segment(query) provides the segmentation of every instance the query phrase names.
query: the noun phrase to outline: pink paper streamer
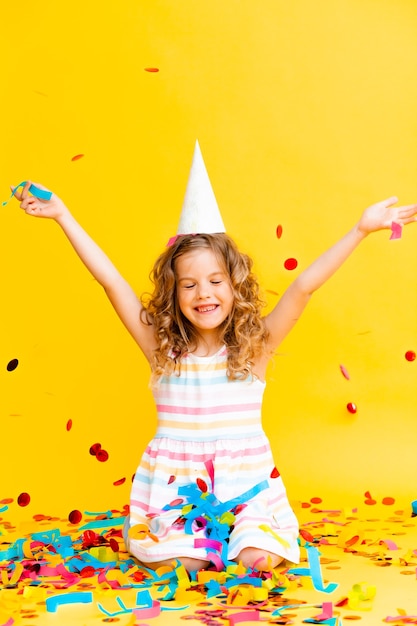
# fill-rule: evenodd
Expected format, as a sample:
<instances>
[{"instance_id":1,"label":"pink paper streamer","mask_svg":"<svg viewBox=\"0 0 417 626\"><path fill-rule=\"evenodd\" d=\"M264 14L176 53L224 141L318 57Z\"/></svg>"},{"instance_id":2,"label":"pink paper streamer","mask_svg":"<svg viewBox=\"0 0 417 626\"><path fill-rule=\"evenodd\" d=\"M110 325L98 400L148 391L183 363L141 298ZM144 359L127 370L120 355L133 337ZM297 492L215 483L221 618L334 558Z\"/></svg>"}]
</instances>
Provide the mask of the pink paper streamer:
<instances>
[{"instance_id":1,"label":"pink paper streamer","mask_svg":"<svg viewBox=\"0 0 417 626\"><path fill-rule=\"evenodd\" d=\"M152 607L150 607L139 609L133 609L133 613L137 618L142 619L150 619L159 616L161 612L160 602L155 600L152 604Z\"/></svg>"},{"instance_id":2,"label":"pink paper streamer","mask_svg":"<svg viewBox=\"0 0 417 626\"><path fill-rule=\"evenodd\" d=\"M237 613L227 616L230 626L234 626L236 624L244 622L256 621L260 621L260 615L259 611L245 611L243 612Z\"/></svg>"},{"instance_id":3,"label":"pink paper streamer","mask_svg":"<svg viewBox=\"0 0 417 626\"><path fill-rule=\"evenodd\" d=\"M399 224L395 222L392 222L391 226L391 230L392 232L389 240L400 239L402 235L402 225Z\"/></svg>"}]
</instances>

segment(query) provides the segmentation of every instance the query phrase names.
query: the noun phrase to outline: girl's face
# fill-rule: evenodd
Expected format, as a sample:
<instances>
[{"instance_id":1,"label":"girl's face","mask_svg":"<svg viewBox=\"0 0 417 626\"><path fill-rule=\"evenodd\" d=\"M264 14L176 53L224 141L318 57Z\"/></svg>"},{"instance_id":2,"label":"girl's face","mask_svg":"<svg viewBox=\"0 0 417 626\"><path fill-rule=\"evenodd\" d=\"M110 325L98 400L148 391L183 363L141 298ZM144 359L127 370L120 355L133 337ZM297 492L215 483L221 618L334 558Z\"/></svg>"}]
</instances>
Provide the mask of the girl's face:
<instances>
[{"instance_id":1,"label":"girl's face","mask_svg":"<svg viewBox=\"0 0 417 626\"><path fill-rule=\"evenodd\" d=\"M208 337L216 334L216 329L227 319L233 308L234 298L230 280L228 275L212 250L207 248L201 248L188 252L177 259L175 267L178 302L181 312L198 331L201 336Z\"/></svg>"}]
</instances>

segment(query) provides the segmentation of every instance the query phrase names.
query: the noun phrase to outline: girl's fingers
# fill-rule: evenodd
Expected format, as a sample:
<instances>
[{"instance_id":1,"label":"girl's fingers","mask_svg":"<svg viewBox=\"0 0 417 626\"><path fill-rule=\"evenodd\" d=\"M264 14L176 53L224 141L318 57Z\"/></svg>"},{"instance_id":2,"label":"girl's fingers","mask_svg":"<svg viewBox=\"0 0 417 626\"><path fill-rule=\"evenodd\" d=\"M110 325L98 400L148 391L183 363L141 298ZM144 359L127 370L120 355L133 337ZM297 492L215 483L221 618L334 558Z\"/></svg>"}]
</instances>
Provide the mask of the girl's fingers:
<instances>
[{"instance_id":1,"label":"girl's fingers","mask_svg":"<svg viewBox=\"0 0 417 626\"><path fill-rule=\"evenodd\" d=\"M29 197L29 189L31 185L31 182L29 181L28 180L23 188L21 195L22 199L25 199Z\"/></svg>"},{"instance_id":2,"label":"girl's fingers","mask_svg":"<svg viewBox=\"0 0 417 626\"><path fill-rule=\"evenodd\" d=\"M392 196L383 201L382 204L387 207L391 207L392 206L398 202L398 197L394 196Z\"/></svg>"}]
</instances>

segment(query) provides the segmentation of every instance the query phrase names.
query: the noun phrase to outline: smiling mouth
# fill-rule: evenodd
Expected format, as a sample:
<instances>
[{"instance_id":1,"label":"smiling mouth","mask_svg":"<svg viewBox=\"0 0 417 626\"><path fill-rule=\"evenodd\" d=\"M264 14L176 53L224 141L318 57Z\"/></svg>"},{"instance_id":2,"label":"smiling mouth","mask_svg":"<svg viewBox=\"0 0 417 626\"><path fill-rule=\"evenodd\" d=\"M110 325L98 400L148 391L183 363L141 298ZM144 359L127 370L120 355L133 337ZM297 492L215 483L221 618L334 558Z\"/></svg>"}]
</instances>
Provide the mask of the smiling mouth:
<instances>
[{"instance_id":1,"label":"smiling mouth","mask_svg":"<svg viewBox=\"0 0 417 626\"><path fill-rule=\"evenodd\" d=\"M200 313L205 313L213 311L216 309L217 309L218 305L208 305L204 306L196 307L196 310Z\"/></svg>"}]
</instances>

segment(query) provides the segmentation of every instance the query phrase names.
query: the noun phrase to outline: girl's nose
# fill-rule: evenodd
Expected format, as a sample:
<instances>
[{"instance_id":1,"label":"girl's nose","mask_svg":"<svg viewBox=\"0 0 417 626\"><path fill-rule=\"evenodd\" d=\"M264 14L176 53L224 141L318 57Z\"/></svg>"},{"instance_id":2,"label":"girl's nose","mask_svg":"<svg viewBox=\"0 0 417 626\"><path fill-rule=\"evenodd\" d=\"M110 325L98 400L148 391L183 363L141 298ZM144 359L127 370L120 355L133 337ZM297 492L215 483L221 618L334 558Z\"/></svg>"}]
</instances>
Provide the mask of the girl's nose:
<instances>
[{"instance_id":1,"label":"girl's nose","mask_svg":"<svg viewBox=\"0 0 417 626\"><path fill-rule=\"evenodd\" d=\"M209 287L206 285L200 285L198 289L198 297L202 299L205 298L209 297L210 293Z\"/></svg>"}]
</instances>

